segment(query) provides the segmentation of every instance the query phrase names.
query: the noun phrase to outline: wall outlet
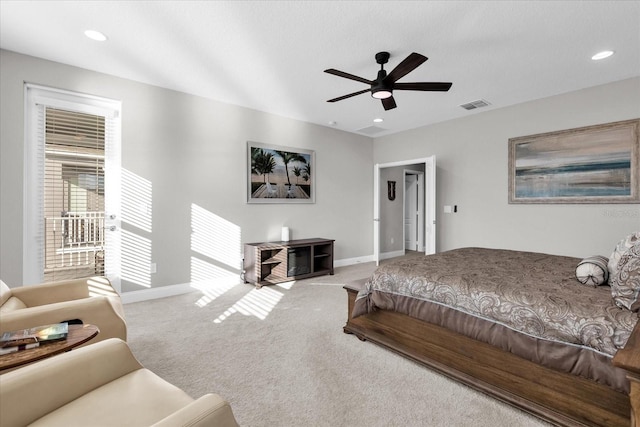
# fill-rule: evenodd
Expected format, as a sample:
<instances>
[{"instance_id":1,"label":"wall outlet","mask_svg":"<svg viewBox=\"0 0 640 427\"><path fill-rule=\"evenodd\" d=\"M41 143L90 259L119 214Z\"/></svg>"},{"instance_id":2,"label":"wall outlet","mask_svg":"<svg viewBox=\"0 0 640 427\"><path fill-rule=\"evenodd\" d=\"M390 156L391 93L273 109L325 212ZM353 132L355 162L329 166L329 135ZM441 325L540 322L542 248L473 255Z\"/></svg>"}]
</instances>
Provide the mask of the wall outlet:
<instances>
[{"instance_id":1,"label":"wall outlet","mask_svg":"<svg viewBox=\"0 0 640 427\"><path fill-rule=\"evenodd\" d=\"M390 242L392 244L394 244L395 240L394 237L391 237Z\"/></svg>"},{"instance_id":2,"label":"wall outlet","mask_svg":"<svg viewBox=\"0 0 640 427\"><path fill-rule=\"evenodd\" d=\"M157 272L157 264L155 263L150 263L149 271L151 275Z\"/></svg>"}]
</instances>

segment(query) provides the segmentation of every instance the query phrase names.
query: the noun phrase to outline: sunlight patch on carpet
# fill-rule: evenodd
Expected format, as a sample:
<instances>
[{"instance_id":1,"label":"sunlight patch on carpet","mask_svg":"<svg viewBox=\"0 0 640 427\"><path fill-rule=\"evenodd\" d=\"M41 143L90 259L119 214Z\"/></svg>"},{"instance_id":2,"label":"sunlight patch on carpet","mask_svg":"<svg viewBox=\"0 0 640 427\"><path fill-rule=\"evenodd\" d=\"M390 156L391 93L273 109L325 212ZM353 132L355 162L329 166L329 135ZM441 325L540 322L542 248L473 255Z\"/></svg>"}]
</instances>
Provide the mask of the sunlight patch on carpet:
<instances>
[{"instance_id":1,"label":"sunlight patch on carpet","mask_svg":"<svg viewBox=\"0 0 640 427\"><path fill-rule=\"evenodd\" d=\"M271 288L262 288L260 289L254 289L239 300L215 320L214 323L219 324L233 314L238 313L248 316L252 316L264 321L269 314L282 298L284 294Z\"/></svg>"},{"instance_id":2,"label":"sunlight patch on carpet","mask_svg":"<svg viewBox=\"0 0 640 427\"><path fill-rule=\"evenodd\" d=\"M290 281L276 284L275 286L281 287L282 288L286 290L290 290L296 282L295 279L294 281Z\"/></svg>"},{"instance_id":3,"label":"sunlight patch on carpet","mask_svg":"<svg viewBox=\"0 0 640 427\"><path fill-rule=\"evenodd\" d=\"M234 276L228 276L220 278L196 281L191 283L191 287L202 292L203 296L194 304L202 309L203 308L234 287L242 283L243 282Z\"/></svg>"}]
</instances>

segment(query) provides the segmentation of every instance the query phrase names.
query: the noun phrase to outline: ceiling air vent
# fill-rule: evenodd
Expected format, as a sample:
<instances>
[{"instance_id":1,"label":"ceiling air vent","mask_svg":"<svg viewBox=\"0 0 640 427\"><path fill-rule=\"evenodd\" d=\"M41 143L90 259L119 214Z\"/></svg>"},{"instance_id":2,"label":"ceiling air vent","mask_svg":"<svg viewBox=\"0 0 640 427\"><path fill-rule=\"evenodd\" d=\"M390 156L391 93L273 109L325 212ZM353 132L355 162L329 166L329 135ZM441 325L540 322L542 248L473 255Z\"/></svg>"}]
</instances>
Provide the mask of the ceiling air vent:
<instances>
[{"instance_id":1,"label":"ceiling air vent","mask_svg":"<svg viewBox=\"0 0 640 427\"><path fill-rule=\"evenodd\" d=\"M491 105L490 103L482 99L481 99L460 105L463 108L467 110L471 110L484 107Z\"/></svg>"},{"instance_id":2,"label":"ceiling air vent","mask_svg":"<svg viewBox=\"0 0 640 427\"><path fill-rule=\"evenodd\" d=\"M373 135L387 130L387 129L375 126L370 126L368 127L367 127L356 130L357 132L369 135Z\"/></svg>"}]
</instances>

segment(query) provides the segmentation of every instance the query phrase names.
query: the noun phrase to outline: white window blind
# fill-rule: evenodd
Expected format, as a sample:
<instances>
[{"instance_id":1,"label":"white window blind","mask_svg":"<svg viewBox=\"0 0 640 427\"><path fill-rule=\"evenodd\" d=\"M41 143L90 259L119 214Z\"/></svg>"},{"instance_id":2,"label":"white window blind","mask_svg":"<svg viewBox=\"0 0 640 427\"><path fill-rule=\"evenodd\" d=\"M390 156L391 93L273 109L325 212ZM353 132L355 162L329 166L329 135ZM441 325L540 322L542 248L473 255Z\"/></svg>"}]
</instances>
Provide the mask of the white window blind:
<instances>
[{"instance_id":1,"label":"white window blind","mask_svg":"<svg viewBox=\"0 0 640 427\"><path fill-rule=\"evenodd\" d=\"M49 107L40 110L44 115L44 130L45 163L43 184L44 194L44 282L104 274L105 208L104 191L105 141L105 117L101 116Z\"/></svg>"}]
</instances>

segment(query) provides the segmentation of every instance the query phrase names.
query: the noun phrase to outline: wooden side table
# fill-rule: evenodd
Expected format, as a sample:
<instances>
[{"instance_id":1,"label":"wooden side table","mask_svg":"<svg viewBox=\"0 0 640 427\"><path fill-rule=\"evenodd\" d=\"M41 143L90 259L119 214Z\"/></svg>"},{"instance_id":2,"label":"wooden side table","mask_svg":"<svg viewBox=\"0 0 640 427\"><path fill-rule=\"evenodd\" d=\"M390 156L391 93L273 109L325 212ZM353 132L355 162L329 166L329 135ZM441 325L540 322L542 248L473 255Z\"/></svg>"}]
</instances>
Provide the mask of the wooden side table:
<instances>
[{"instance_id":1,"label":"wooden side table","mask_svg":"<svg viewBox=\"0 0 640 427\"><path fill-rule=\"evenodd\" d=\"M100 332L97 326L89 324L83 324L81 325L69 325L67 338L65 339L42 344L38 347L31 349L18 351L0 356L0 372L8 370L59 354L70 350L81 345L95 337Z\"/></svg>"}]
</instances>

